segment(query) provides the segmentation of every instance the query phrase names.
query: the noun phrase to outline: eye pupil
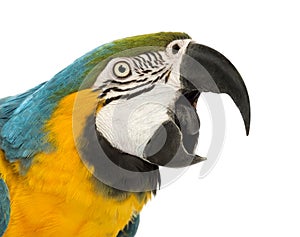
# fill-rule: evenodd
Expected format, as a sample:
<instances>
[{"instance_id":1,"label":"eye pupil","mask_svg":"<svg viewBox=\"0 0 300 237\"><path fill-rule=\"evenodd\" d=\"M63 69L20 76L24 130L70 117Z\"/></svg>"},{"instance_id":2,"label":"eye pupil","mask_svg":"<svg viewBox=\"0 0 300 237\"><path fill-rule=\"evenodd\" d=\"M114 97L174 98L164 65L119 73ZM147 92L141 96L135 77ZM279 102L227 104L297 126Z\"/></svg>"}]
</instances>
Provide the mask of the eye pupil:
<instances>
[{"instance_id":1,"label":"eye pupil","mask_svg":"<svg viewBox=\"0 0 300 237\"><path fill-rule=\"evenodd\" d=\"M118 69L120 73L124 73L126 70L126 68L122 65L120 65Z\"/></svg>"}]
</instances>

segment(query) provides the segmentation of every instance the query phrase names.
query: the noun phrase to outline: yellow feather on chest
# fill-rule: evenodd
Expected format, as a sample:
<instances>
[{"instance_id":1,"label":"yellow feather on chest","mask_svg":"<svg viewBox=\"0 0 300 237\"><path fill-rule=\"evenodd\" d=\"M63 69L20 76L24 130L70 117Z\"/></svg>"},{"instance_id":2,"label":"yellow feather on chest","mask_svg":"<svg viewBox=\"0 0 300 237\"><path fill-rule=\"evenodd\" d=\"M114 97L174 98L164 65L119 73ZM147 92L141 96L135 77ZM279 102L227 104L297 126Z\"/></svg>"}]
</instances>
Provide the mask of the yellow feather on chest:
<instances>
[{"instance_id":1,"label":"yellow feather on chest","mask_svg":"<svg viewBox=\"0 0 300 237\"><path fill-rule=\"evenodd\" d=\"M9 226L3 237L34 236L50 237L55 236L114 237L123 229L134 214L139 213L143 206L151 198L151 193L147 192L143 195L137 195L133 193L126 193L121 197L113 198L101 193L101 188L97 188L93 176L83 164L79 156L73 138L82 132L85 117L90 115L95 106L96 99L93 93L82 91L85 96L85 103L78 107L80 111L76 119L82 119L82 127L73 128L72 117L74 103L78 93L71 94L62 100L44 129L49 132L49 140L55 145L55 150L48 154L42 153L35 156L31 166L25 175L19 174L19 163L9 164L4 158L4 154L0 150L0 169L3 177L9 188L11 200L11 214Z\"/></svg>"}]
</instances>

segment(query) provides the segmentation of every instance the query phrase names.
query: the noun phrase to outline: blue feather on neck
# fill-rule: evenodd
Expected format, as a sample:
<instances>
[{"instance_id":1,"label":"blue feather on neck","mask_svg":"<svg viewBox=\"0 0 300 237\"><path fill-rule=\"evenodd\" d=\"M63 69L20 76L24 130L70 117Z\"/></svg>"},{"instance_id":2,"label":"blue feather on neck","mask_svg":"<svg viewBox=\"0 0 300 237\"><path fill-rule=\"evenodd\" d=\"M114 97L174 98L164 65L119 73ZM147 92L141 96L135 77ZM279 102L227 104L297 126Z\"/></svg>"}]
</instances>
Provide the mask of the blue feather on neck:
<instances>
[{"instance_id":1,"label":"blue feather on neck","mask_svg":"<svg viewBox=\"0 0 300 237\"><path fill-rule=\"evenodd\" d=\"M42 152L49 152L53 147L46 139L47 135L43 128L45 124L50 118L61 99L70 94L78 91L85 77L96 65L102 58L109 56L112 52L113 42L97 48L78 59L72 64L57 74L50 80L22 94L15 96L5 98L0 100L0 147L5 153L6 159L11 162L20 160L25 168L30 166L31 161L35 154Z\"/></svg>"}]
</instances>

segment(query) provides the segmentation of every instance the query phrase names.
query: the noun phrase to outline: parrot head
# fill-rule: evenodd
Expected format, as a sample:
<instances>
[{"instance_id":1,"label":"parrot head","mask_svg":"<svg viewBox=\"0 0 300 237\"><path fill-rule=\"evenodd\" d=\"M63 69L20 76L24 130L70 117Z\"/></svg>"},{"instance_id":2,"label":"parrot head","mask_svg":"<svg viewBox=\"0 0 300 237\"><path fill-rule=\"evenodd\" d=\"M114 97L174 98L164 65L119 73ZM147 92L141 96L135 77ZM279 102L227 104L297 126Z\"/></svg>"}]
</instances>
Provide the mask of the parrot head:
<instances>
[{"instance_id":1,"label":"parrot head","mask_svg":"<svg viewBox=\"0 0 300 237\"><path fill-rule=\"evenodd\" d=\"M234 66L220 53L206 46L195 43L186 34L176 33L159 33L155 34L133 37L115 41L113 45L103 46L102 50L114 47L119 48L114 53L100 62L95 68L99 68L93 74L94 78L89 87L97 94L101 108L96 111L94 121L98 139L124 154L128 154L155 165L171 167L184 167L206 159L195 154L195 149L198 139L200 124L196 109L197 101L202 92L225 93L231 97L241 113L248 135L250 123L250 107L248 93L242 78Z\"/></svg>"}]
</instances>

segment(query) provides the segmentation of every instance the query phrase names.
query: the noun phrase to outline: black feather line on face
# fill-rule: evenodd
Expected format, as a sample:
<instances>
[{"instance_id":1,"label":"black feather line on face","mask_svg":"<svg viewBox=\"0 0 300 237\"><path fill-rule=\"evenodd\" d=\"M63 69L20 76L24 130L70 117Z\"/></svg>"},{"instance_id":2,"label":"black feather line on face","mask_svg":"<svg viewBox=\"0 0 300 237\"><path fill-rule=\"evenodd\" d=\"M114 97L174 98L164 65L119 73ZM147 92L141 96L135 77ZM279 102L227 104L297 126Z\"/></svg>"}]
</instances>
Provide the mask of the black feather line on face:
<instances>
[{"instance_id":1,"label":"black feather line on face","mask_svg":"<svg viewBox=\"0 0 300 237\"><path fill-rule=\"evenodd\" d=\"M146 52L145 54L150 62L151 61L152 61L151 57L150 56L150 52ZM152 55L154 55L153 52ZM154 57L157 59L155 56Z\"/></svg>"},{"instance_id":2,"label":"black feather line on face","mask_svg":"<svg viewBox=\"0 0 300 237\"><path fill-rule=\"evenodd\" d=\"M165 83L167 83L169 79L171 74L171 70L169 70L168 73L165 78Z\"/></svg>"},{"instance_id":3,"label":"black feather line on face","mask_svg":"<svg viewBox=\"0 0 300 237\"><path fill-rule=\"evenodd\" d=\"M121 96L112 97L105 100L104 105L104 106L109 104L110 103L115 100L119 100L120 98L124 98L128 97L124 95L125 96L119 95Z\"/></svg>"},{"instance_id":4,"label":"black feather line on face","mask_svg":"<svg viewBox=\"0 0 300 237\"><path fill-rule=\"evenodd\" d=\"M139 58L135 57L134 60L136 60L138 63L138 68L141 69L143 68L142 62Z\"/></svg>"},{"instance_id":5,"label":"black feather line on face","mask_svg":"<svg viewBox=\"0 0 300 237\"><path fill-rule=\"evenodd\" d=\"M127 99L131 99L144 93L151 91L155 86L156 85L152 85L151 87L138 91L129 95L128 95Z\"/></svg>"},{"instance_id":6,"label":"black feather line on face","mask_svg":"<svg viewBox=\"0 0 300 237\"><path fill-rule=\"evenodd\" d=\"M138 85L133 87L131 87L124 89L118 87L114 87L107 89L108 90L103 93L106 93L110 91L121 92L131 91L147 85L151 83L151 81L149 81L143 84ZM145 77L145 81L147 80Z\"/></svg>"},{"instance_id":7,"label":"black feather line on face","mask_svg":"<svg viewBox=\"0 0 300 237\"><path fill-rule=\"evenodd\" d=\"M106 105L110 103L115 100L124 99L130 99L143 93L150 91L154 88L155 85L152 85L152 86L130 94L125 94L109 98L105 101L104 105ZM159 78L155 79L157 80L151 81L150 81L141 85L136 86L136 87L125 89L121 89L116 87L110 88L106 90L100 95L98 97L99 99L103 98L111 91L120 92L124 92L131 91L150 84L153 83L155 83Z\"/></svg>"},{"instance_id":8,"label":"black feather line on face","mask_svg":"<svg viewBox=\"0 0 300 237\"><path fill-rule=\"evenodd\" d=\"M137 56L140 60L141 58L145 66L146 61L143 57L139 55L140 56Z\"/></svg>"},{"instance_id":9,"label":"black feather line on face","mask_svg":"<svg viewBox=\"0 0 300 237\"><path fill-rule=\"evenodd\" d=\"M165 68L164 67L159 70L152 72L151 75L155 75L163 71Z\"/></svg>"}]
</instances>

